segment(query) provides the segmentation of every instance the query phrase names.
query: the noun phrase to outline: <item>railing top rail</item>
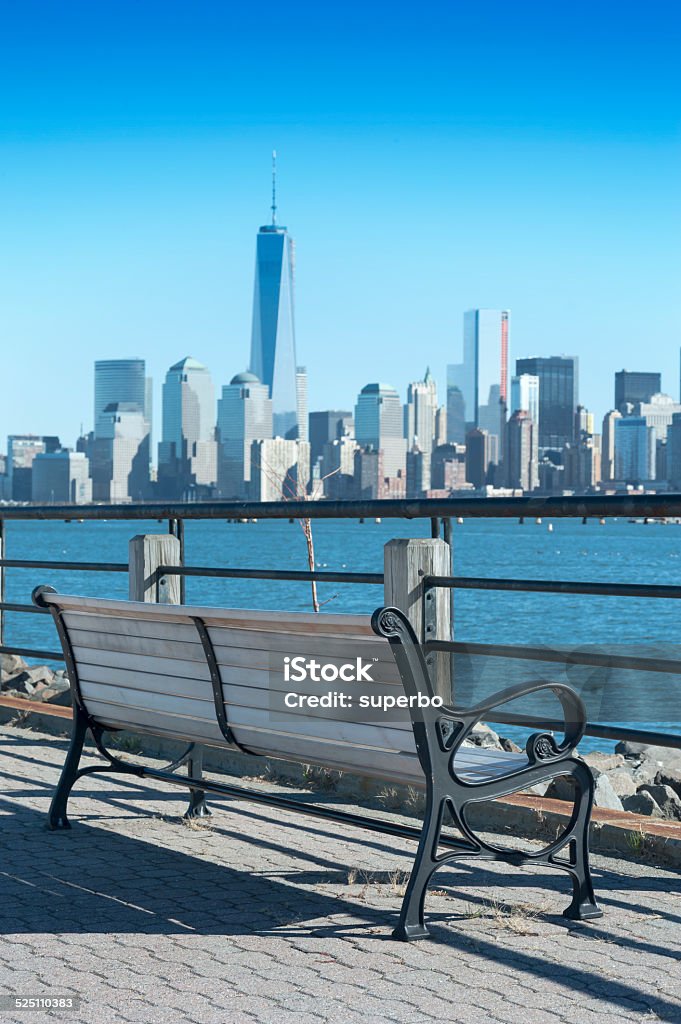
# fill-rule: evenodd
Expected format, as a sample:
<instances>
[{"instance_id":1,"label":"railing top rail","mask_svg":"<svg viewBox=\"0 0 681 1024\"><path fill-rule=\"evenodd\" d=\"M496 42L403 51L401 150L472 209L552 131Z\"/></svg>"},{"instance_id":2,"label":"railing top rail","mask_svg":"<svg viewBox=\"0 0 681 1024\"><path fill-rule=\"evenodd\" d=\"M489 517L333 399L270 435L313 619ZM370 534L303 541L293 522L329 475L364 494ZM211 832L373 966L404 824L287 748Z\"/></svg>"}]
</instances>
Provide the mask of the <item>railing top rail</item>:
<instances>
[{"instance_id":1,"label":"railing top rail","mask_svg":"<svg viewBox=\"0 0 681 1024\"><path fill-rule=\"evenodd\" d=\"M424 589L437 588L491 591L528 592L559 594L572 594L645 598L681 599L681 586L665 584L631 584L606 581L577 581L521 579L505 578L426 575L423 580Z\"/></svg>"},{"instance_id":2,"label":"railing top rail","mask_svg":"<svg viewBox=\"0 0 681 1024\"><path fill-rule=\"evenodd\" d=\"M228 578L282 581L350 583L380 585L384 583L384 573L320 571L274 570L251 568L207 567L193 566L161 565L156 569L157 575L176 575L184 577Z\"/></svg>"},{"instance_id":3,"label":"railing top rail","mask_svg":"<svg viewBox=\"0 0 681 1024\"><path fill-rule=\"evenodd\" d=\"M127 503L123 504L0 506L0 520L49 520L78 519L101 520L202 519L276 519L299 518L329 519L374 517L406 519L445 517L507 518L528 517L618 517L656 518L681 516L681 493L667 494L549 496L425 499L413 500L407 499L332 501L233 502L229 501Z\"/></svg>"}]
</instances>

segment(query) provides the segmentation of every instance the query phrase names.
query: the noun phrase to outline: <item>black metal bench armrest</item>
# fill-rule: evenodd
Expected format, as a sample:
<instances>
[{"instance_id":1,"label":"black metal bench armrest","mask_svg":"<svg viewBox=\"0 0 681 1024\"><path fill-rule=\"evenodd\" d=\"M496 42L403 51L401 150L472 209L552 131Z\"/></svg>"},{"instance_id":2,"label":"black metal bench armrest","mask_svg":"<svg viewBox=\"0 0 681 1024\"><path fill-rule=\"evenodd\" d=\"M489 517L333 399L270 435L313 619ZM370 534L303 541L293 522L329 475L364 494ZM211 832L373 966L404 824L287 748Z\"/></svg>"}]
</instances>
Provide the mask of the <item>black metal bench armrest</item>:
<instances>
[{"instance_id":1,"label":"black metal bench armrest","mask_svg":"<svg viewBox=\"0 0 681 1024\"><path fill-rule=\"evenodd\" d=\"M527 740L526 751L529 760L533 763L537 761L546 762L569 755L582 739L586 728L587 720L586 709L582 700L575 691L563 683L547 681L537 681L529 683L522 683L506 688L474 706L466 709L454 707L442 708L445 715L462 724L453 744L454 749L459 746L478 722L486 717L490 711L512 701L533 693L549 690L557 696L562 706L564 721L564 739L559 744L551 733L543 732L533 733Z\"/></svg>"},{"instance_id":2,"label":"black metal bench armrest","mask_svg":"<svg viewBox=\"0 0 681 1024\"><path fill-rule=\"evenodd\" d=\"M432 708L430 712L412 709L412 719L415 729L420 718L429 730L436 729L439 743L443 743L448 751L455 751L463 742L476 724L495 708L526 695L550 689L561 702L564 720L564 738L560 744L550 732L533 733L527 740L526 751L530 764L551 762L567 757L581 740L586 728L586 710L580 697L569 687L562 683L542 680L513 686L503 690L471 708L463 709L448 705ZM409 620L398 608L377 608L372 617L372 626L377 635L386 637L390 643L406 692L412 696L421 693L433 698L433 688L424 653L424 646L419 644ZM450 731L446 728L447 721L458 726Z\"/></svg>"}]
</instances>

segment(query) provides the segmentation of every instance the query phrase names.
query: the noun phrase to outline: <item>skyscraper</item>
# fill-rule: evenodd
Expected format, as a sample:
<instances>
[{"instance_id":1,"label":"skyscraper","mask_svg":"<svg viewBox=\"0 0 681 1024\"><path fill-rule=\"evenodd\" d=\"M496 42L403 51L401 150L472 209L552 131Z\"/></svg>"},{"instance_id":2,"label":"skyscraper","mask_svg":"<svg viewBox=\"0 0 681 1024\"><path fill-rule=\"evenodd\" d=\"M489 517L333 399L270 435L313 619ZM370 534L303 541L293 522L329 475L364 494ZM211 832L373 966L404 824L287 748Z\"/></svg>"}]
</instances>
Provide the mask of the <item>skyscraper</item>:
<instances>
[{"instance_id":1,"label":"skyscraper","mask_svg":"<svg viewBox=\"0 0 681 1024\"><path fill-rule=\"evenodd\" d=\"M626 415L628 405L634 405L639 402L649 402L653 394L661 392L661 374L656 372L637 372L622 370L615 373L615 408Z\"/></svg>"},{"instance_id":2,"label":"skyscraper","mask_svg":"<svg viewBox=\"0 0 681 1024\"><path fill-rule=\"evenodd\" d=\"M644 417L631 416L618 419L615 423L615 470L617 480L638 483L655 479L655 460L656 450L654 429L648 426Z\"/></svg>"},{"instance_id":3,"label":"skyscraper","mask_svg":"<svg viewBox=\"0 0 681 1024\"><path fill-rule=\"evenodd\" d=\"M140 501L148 497L149 483L149 425L143 412L136 403L110 403L98 419L98 433L92 444L90 461L93 500L116 503L133 500Z\"/></svg>"},{"instance_id":4,"label":"skyscraper","mask_svg":"<svg viewBox=\"0 0 681 1024\"><path fill-rule=\"evenodd\" d=\"M98 425L104 411L113 403L124 403L128 406L134 406L143 413L151 426L151 379L145 377L145 360L137 358L125 359L97 360L94 365L94 426L95 436L99 435ZM109 425L108 420L105 429L107 433Z\"/></svg>"},{"instance_id":5,"label":"skyscraper","mask_svg":"<svg viewBox=\"0 0 681 1024\"><path fill-rule=\"evenodd\" d=\"M272 214L271 224L261 226L257 236L250 371L268 386L273 404L274 426L275 434L283 437L295 435L298 417L294 307L294 243L285 227L276 223L276 153L273 153Z\"/></svg>"},{"instance_id":6,"label":"skyscraper","mask_svg":"<svg viewBox=\"0 0 681 1024\"><path fill-rule=\"evenodd\" d=\"M423 380L409 383L407 393L407 401L404 411L404 420L405 436L408 448L417 445L423 452L432 450L435 434L435 420L438 407L436 382L427 367Z\"/></svg>"},{"instance_id":7,"label":"skyscraper","mask_svg":"<svg viewBox=\"0 0 681 1024\"><path fill-rule=\"evenodd\" d=\"M540 455L550 450L561 451L566 444L573 442L576 409L578 404L578 357L555 356L525 358L516 360L516 375L528 374L539 378L539 442Z\"/></svg>"},{"instance_id":8,"label":"skyscraper","mask_svg":"<svg viewBox=\"0 0 681 1024\"><path fill-rule=\"evenodd\" d=\"M668 429L672 422L673 415L681 412L681 404L675 402L671 396L661 393L654 393L648 401L641 401L636 403L633 410L634 415L645 418L647 425L655 430L656 441L666 442Z\"/></svg>"},{"instance_id":9,"label":"skyscraper","mask_svg":"<svg viewBox=\"0 0 681 1024\"><path fill-rule=\"evenodd\" d=\"M361 448L382 452L382 471L387 478L405 477L406 471L406 440L403 435L403 414L402 407L397 391L389 384L371 383L365 386L358 397L355 413L355 426L356 440Z\"/></svg>"},{"instance_id":10,"label":"skyscraper","mask_svg":"<svg viewBox=\"0 0 681 1024\"><path fill-rule=\"evenodd\" d=\"M436 382L427 367L423 380L410 383L407 392L407 402L404 407L404 432L408 451L418 450L423 456L421 467L421 475L424 489L430 488L430 461L435 442L436 419L438 410Z\"/></svg>"},{"instance_id":11,"label":"skyscraper","mask_svg":"<svg viewBox=\"0 0 681 1024\"><path fill-rule=\"evenodd\" d=\"M617 421L622 418L622 414L617 410L611 410L603 417L602 432L602 447L601 470L601 477L604 482L608 482L616 479L615 452L615 429Z\"/></svg>"},{"instance_id":12,"label":"skyscraper","mask_svg":"<svg viewBox=\"0 0 681 1024\"><path fill-rule=\"evenodd\" d=\"M253 373L245 372L234 376L229 385L222 387L222 396L218 403L218 430L219 452L218 488L221 497L229 499L242 499L248 497L251 478L251 446L253 441L273 438L272 405L267 386L261 383Z\"/></svg>"},{"instance_id":13,"label":"skyscraper","mask_svg":"<svg viewBox=\"0 0 681 1024\"><path fill-rule=\"evenodd\" d=\"M505 468L507 485L512 488L530 492L538 488L538 459L537 428L529 412L523 409L517 409L510 418L507 427Z\"/></svg>"},{"instance_id":14,"label":"skyscraper","mask_svg":"<svg viewBox=\"0 0 681 1024\"><path fill-rule=\"evenodd\" d=\"M529 413L535 426L535 433L539 426L539 377L529 374L513 375L511 382L511 399L510 410L511 414L517 411L524 411Z\"/></svg>"},{"instance_id":15,"label":"skyscraper","mask_svg":"<svg viewBox=\"0 0 681 1024\"><path fill-rule=\"evenodd\" d=\"M461 444L465 443L466 429L466 423L465 400L459 383L461 376L461 366L454 364L447 364L447 394L446 417L447 441L450 443Z\"/></svg>"},{"instance_id":16,"label":"skyscraper","mask_svg":"<svg viewBox=\"0 0 681 1024\"><path fill-rule=\"evenodd\" d=\"M296 370L296 399L297 421L297 439L307 441L308 439L308 379L306 366L298 366Z\"/></svg>"},{"instance_id":17,"label":"skyscraper","mask_svg":"<svg viewBox=\"0 0 681 1024\"><path fill-rule=\"evenodd\" d=\"M448 366L448 388L459 388L463 402L463 411L466 429L478 427L502 440L508 396L508 371L510 328L510 310L473 309L464 312L463 363Z\"/></svg>"},{"instance_id":18,"label":"skyscraper","mask_svg":"<svg viewBox=\"0 0 681 1024\"><path fill-rule=\"evenodd\" d=\"M251 474L250 491L251 501L270 501L291 500L304 497L307 492L309 481L309 442L277 437L253 441L251 447Z\"/></svg>"},{"instance_id":19,"label":"skyscraper","mask_svg":"<svg viewBox=\"0 0 681 1024\"><path fill-rule=\"evenodd\" d=\"M180 496L190 487L197 485L211 485L217 480L217 444L215 440L215 400L212 379L206 367L191 357L186 357L170 368L163 386L163 416L162 439L159 446L158 482L161 493L166 497Z\"/></svg>"},{"instance_id":20,"label":"skyscraper","mask_svg":"<svg viewBox=\"0 0 681 1024\"><path fill-rule=\"evenodd\" d=\"M675 413L672 419L672 423L668 431L666 476L670 487L676 490L681 489L681 413Z\"/></svg>"},{"instance_id":21,"label":"skyscraper","mask_svg":"<svg viewBox=\"0 0 681 1024\"><path fill-rule=\"evenodd\" d=\"M38 454L57 451L60 447L59 439L55 437L44 437L33 435L9 435L7 441L7 451L6 468L8 497L16 501L32 501L32 468L34 460Z\"/></svg>"},{"instance_id":22,"label":"skyscraper","mask_svg":"<svg viewBox=\"0 0 681 1024\"><path fill-rule=\"evenodd\" d=\"M487 484L491 482L492 468L498 461L498 456L496 450L496 438L489 435L483 428L473 428L467 433L465 451L465 469L466 481L478 489L482 488Z\"/></svg>"},{"instance_id":23,"label":"skyscraper","mask_svg":"<svg viewBox=\"0 0 681 1024\"><path fill-rule=\"evenodd\" d=\"M354 483L354 456L357 449L357 443L354 438L346 434L342 434L324 444L321 460L321 472L325 496L333 500L340 500L353 497Z\"/></svg>"},{"instance_id":24,"label":"skyscraper","mask_svg":"<svg viewBox=\"0 0 681 1024\"><path fill-rule=\"evenodd\" d=\"M92 483L89 470L89 461L84 453L61 450L56 452L44 452L35 456L32 467L32 501L39 504L56 503L89 503L92 499Z\"/></svg>"}]
</instances>

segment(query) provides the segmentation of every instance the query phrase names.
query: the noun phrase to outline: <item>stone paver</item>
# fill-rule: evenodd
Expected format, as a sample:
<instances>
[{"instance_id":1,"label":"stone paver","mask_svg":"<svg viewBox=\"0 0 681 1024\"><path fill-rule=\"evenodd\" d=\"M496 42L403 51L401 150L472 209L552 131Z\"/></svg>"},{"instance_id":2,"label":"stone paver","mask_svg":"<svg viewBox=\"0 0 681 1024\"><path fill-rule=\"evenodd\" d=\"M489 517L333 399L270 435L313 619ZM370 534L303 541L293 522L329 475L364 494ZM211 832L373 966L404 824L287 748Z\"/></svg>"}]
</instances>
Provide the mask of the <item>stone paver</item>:
<instances>
[{"instance_id":1,"label":"stone paver","mask_svg":"<svg viewBox=\"0 0 681 1024\"><path fill-rule=\"evenodd\" d=\"M529 1024L607 1024L624 1021L681 1021L681 875L642 863L595 857L595 882L606 917L590 925L568 923L559 914L568 901L569 880L563 874L516 869L500 866L457 865L438 874L428 901L432 940L408 945L390 941L412 848L410 843L249 803L212 798L213 815L208 826L184 824L185 791L115 775L83 779L69 807L74 829L52 834L44 829L46 807L64 755L65 743L29 730L0 726L0 944L0 994L79 996L79 1011L0 1011L0 1020L32 1024L58 1020L97 1024L194 1024L408 1024L435 1021Z\"/></svg>"}]
</instances>

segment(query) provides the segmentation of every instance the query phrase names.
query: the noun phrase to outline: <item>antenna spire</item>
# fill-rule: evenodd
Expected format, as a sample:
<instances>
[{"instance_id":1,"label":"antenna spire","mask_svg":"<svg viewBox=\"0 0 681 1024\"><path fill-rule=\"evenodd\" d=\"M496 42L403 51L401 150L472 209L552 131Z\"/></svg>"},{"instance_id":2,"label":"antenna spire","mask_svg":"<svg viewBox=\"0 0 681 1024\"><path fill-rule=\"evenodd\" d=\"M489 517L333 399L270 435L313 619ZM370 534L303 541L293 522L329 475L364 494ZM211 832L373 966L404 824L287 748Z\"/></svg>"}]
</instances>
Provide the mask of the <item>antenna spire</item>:
<instances>
[{"instance_id":1,"label":"antenna spire","mask_svg":"<svg viewBox=\"0 0 681 1024\"><path fill-rule=\"evenodd\" d=\"M272 150L272 203L271 207L272 217L272 226L276 226L276 154L276 150Z\"/></svg>"}]
</instances>

